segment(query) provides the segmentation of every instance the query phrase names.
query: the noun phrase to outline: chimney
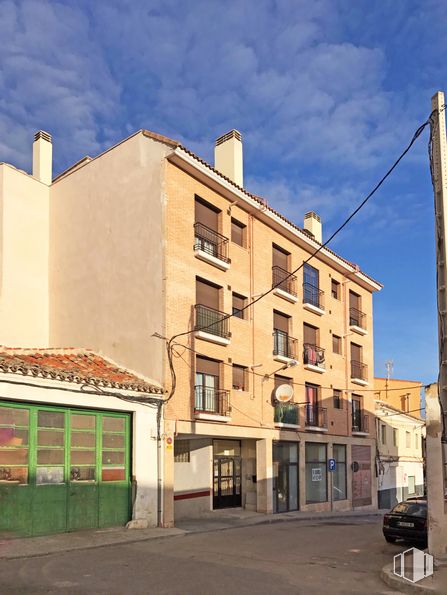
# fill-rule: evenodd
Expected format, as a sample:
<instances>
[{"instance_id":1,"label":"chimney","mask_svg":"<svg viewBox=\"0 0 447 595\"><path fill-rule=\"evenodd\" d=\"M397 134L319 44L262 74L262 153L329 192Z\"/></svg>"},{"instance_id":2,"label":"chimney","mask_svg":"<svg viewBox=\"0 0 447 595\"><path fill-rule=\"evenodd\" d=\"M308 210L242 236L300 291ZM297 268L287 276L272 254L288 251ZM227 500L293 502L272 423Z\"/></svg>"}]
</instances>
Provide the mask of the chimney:
<instances>
[{"instance_id":1,"label":"chimney","mask_svg":"<svg viewBox=\"0 0 447 595\"><path fill-rule=\"evenodd\" d=\"M322 242L322 229L321 218L314 212L307 212L304 216L304 230L318 242L321 244Z\"/></svg>"},{"instance_id":2,"label":"chimney","mask_svg":"<svg viewBox=\"0 0 447 595\"><path fill-rule=\"evenodd\" d=\"M32 173L33 177L48 185L52 184L52 139L50 134L44 131L38 131L34 137L33 150Z\"/></svg>"},{"instance_id":3,"label":"chimney","mask_svg":"<svg viewBox=\"0 0 447 595\"><path fill-rule=\"evenodd\" d=\"M242 140L241 133L236 130L232 130L218 138L215 143L215 168L224 175L229 178L238 185L243 187L243 159Z\"/></svg>"}]
</instances>

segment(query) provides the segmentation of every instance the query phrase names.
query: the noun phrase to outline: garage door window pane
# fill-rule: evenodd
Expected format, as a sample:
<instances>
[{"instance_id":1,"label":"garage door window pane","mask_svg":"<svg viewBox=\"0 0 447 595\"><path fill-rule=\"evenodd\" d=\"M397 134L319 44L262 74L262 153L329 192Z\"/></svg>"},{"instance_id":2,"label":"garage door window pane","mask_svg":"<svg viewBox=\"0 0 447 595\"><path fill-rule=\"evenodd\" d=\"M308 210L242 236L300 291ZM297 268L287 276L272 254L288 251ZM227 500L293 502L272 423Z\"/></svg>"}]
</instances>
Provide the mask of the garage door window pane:
<instances>
[{"instance_id":1,"label":"garage door window pane","mask_svg":"<svg viewBox=\"0 0 447 595\"><path fill-rule=\"evenodd\" d=\"M0 482L9 482L17 484L28 484L28 467L0 467Z\"/></svg>"},{"instance_id":2,"label":"garage door window pane","mask_svg":"<svg viewBox=\"0 0 447 595\"><path fill-rule=\"evenodd\" d=\"M102 481L122 481L126 479L126 437L125 432L126 426L126 422L125 418L119 417L111 417L103 416L102 447Z\"/></svg>"},{"instance_id":3,"label":"garage door window pane","mask_svg":"<svg viewBox=\"0 0 447 595\"><path fill-rule=\"evenodd\" d=\"M36 471L36 480L37 484L57 484L64 483L64 467L38 467Z\"/></svg>"},{"instance_id":4,"label":"garage door window pane","mask_svg":"<svg viewBox=\"0 0 447 595\"><path fill-rule=\"evenodd\" d=\"M37 465L64 465L64 449L45 449L39 448L37 454Z\"/></svg>"},{"instance_id":5,"label":"garage door window pane","mask_svg":"<svg viewBox=\"0 0 447 595\"><path fill-rule=\"evenodd\" d=\"M29 423L29 411L25 409L19 409L7 407L0 407L0 426L15 426L28 427Z\"/></svg>"},{"instance_id":6,"label":"garage door window pane","mask_svg":"<svg viewBox=\"0 0 447 595\"><path fill-rule=\"evenodd\" d=\"M120 417L111 417L103 416L103 432L119 432L123 433L125 430L125 419Z\"/></svg>"},{"instance_id":7,"label":"garage door window pane","mask_svg":"<svg viewBox=\"0 0 447 595\"><path fill-rule=\"evenodd\" d=\"M37 440L39 446L55 446L64 447L64 438L65 436L63 431L45 430L38 430L38 436Z\"/></svg>"},{"instance_id":8,"label":"garage door window pane","mask_svg":"<svg viewBox=\"0 0 447 595\"><path fill-rule=\"evenodd\" d=\"M26 465L28 461L28 449L10 448L0 448L0 465Z\"/></svg>"},{"instance_id":9,"label":"garage door window pane","mask_svg":"<svg viewBox=\"0 0 447 595\"><path fill-rule=\"evenodd\" d=\"M72 414L71 419L70 467L70 481L75 482L79 482L86 481L90 482L95 481L96 477L96 416L91 414Z\"/></svg>"},{"instance_id":10,"label":"garage door window pane","mask_svg":"<svg viewBox=\"0 0 447 595\"><path fill-rule=\"evenodd\" d=\"M65 426L65 417L63 412L39 411L38 414L38 426L41 428L58 428L63 429Z\"/></svg>"}]
</instances>

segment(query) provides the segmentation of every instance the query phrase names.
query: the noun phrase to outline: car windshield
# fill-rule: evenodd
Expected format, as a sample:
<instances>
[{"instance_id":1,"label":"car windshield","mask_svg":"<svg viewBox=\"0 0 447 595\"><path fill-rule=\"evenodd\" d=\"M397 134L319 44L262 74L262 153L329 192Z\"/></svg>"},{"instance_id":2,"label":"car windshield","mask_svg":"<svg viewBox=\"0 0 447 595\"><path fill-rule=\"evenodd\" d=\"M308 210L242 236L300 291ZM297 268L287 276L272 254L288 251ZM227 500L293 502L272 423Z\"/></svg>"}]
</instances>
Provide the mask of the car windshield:
<instances>
[{"instance_id":1,"label":"car windshield","mask_svg":"<svg viewBox=\"0 0 447 595\"><path fill-rule=\"evenodd\" d=\"M404 502L400 503L392 509L392 513L403 514L412 516L423 517L427 517L427 504L423 502L412 502Z\"/></svg>"}]
</instances>

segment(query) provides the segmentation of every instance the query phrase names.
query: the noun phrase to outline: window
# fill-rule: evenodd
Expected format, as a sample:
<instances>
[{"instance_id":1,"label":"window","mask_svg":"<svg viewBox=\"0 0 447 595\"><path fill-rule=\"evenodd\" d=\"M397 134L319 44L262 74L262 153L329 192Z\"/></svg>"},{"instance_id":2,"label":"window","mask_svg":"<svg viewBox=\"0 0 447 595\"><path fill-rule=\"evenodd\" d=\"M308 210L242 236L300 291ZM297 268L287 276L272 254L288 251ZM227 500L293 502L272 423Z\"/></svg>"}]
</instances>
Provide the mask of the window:
<instances>
[{"instance_id":1,"label":"window","mask_svg":"<svg viewBox=\"0 0 447 595\"><path fill-rule=\"evenodd\" d=\"M333 279L331 281L331 294L334 299L340 300L340 283Z\"/></svg>"},{"instance_id":2,"label":"window","mask_svg":"<svg viewBox=\"0 0 447 595\"><path fill-rule=\"evenodd\" d=\"M408 476L408 494L415 494L416 491L415 476Z\"/></svg>"},{"instance_id":3,"label":"window","mask_svg":"<svg viewBox=\"0 0 447 595\"><path fill-rule=\"evenodd\" d=\"M333 349L333 353L340 354L342 353L342 346L341 337L337 336L338 335L333 335L332 338Z\"/></svg>"},{"instance_id":4,"label":"window","mask_svg":"<svg viewBox=\"0 0 447 595\"><path fill-rule=\"evenodd\" d=\"M313 443L305 443L306 469L306 503L311 503L326 502L328 497L327 490L327 453L325 444Z\"/></svg>"},{"instance_id":5,"label":"window","mask_svg":"<svg viewBox=\"0 0 447 595\"><path fill-rule=\"evenodd\" d=\"M247 298L238 294L233 292L232 297L232 314L236 317L242 319L246 319L246 312L248 311L242 309L247 305Z\"/></svg>"},{"instance_id":6,"label":"window","mask_svg":"<svg viewBox=\"0 0 447 595\"><path fill-rule=\"evenodd\" d=\"M195 396L195 410L200 412L219 413L219 361L206 358L200 356L196 356Z\"/></svg>"},{"instance_id":7,"label":"window","mask_svg":"<svg viewBox=\"0 0 447 595\"><path fill-rule=\"evenodd\" d=\"M405 412L408 412L409 410L409 394L407 394L400 397L401 403L401 410Z\"/></svg>"},{"instance_id":8,"label":"window","mask_svg":"<svg viewBox=\"0 0 447 595\"><path fill-rule=\"evenodd\" d=\"M279 375L275 374L274 377L274 385L275 389L279 386L283 384L287 384L292 385L292 378L286 377Z\"/></svg>"},{"instance_id":9,"label":"window","mask_svg":"<svg viewBox=\"0 0 447 595\"><path fill-rule=\"evenodd\" d=\"M411 448L411 433L407 431L406 434L406 448Z\"/></svg>"},{"instance_id":10,"label":"window","mask_svg":"<svg viewBox=\"0 0 447 595\"><path fill-rule=\"evenodd\" d=\"M248 391L248 379L247 368L239 365L233 364L232 368L233 372L233 376L232 385L233 389L235 390Z\"/></svg>"},{"instance_id":11,"label":"window","mask_svg":"<svg viewBox=\"0 0 447 595\"><path fill-rule=\"evenodd\" d=\"M386 426L385 424L381 424L380 428L381 432L381 442L382 444L386 444Z\"/></svg>"},{"instance_id":12,"label":"window","mask_svg":"<svg viewBox=\"0 0 447 595\"><path fill-rule=\"evenodd\" d=\"M333 392L333 398L334 408L337 409L341 409L343 408L342 395L342 391L340 390L334 389Z\"/></svg>"},{"instance_id":13,"label":"window","mask_svg":"<svg viewBox=\"0 0 447 595\"><path fill-rule=\"evenodd\" d=\"M289 261L290 253L278 246L273 243L272 250L272 265L275 267L279 267L287 272L289 269Z\"/></svg>"},{"instance_id":14,"label":"window","mask_svg":"<svg viewBox=\"0 0 447 595\"><path fill-rule=\"evenodd\" d=\"M398 446L398 429L394 428L393 431L393 446L396 447Z\"/></svg>"},{"instance_id":15,"label":"window","mask_svg":"<svg viewBox=\"0 0 447 595\"><path fill-rule=\"evenodd\" d=\"M14 408L10 407L0 407L0 482L12 482L15 484L28 484L28 472L29 454L28 450L29 440L29 411L25 409Z\"/></svg>"},{"instance_id":16,"label":"window","mask_svg":"<svg viewBox=\"0 0 447 595\"><path fill-rule=\"evenodd\" d=\"M231 241L236 244L242 247L246 247L246 226L240 222L235 219L231 218Z\"/></svg>"},{"instance_id":17,"label":"window","mask_svg":"<svg viewBox=\"0 0 447 595\"><path fill-rule=\"evenodd\" d=\"M415 448L418 449L419 447L419 434L417 433L415 433Z\"/></svg>"},{"instance_id":18,"label":"window","mask_svg":"<svg viewBox=\"0 0 447 595\"><path fill-rule=\"evenodd\" d=\"M104 415L102 422L102 481L124 481L126 477L126 417L121 417Z\"/></svg>"},{"instance_id":19,"label":"window","mask_svg":"<svg viewBox=\"0 0 447 595\"><path fill-rule=\"evenodd\" d=\"M174 445L174 462L179 463L190 463L190 444L189 440L175 440Z\"/></svg>"},{"instance_id":20,"label":"window","mask_svg":"<svg viewBox=\"0 0 447 595\"><path fill-rule=\"evenodd\" d=\"M333 474L333 500L344 500L347 498L347 494L346 455L346 445L339 445L333 444L333 457L336 462L336 468Z\"/></svg>"}]
</instances>

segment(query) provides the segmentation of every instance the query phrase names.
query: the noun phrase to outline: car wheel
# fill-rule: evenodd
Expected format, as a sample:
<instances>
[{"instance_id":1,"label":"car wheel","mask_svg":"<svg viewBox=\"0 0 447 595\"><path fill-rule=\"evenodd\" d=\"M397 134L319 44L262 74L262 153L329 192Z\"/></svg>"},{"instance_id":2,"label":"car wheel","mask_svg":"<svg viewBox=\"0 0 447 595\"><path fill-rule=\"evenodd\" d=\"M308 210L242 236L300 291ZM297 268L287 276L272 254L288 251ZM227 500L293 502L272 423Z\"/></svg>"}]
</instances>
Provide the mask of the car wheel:
<instances>
[{"instance_id":1,"label":"car wheel","mask_svg":"<svg viewBox=\"0 0 447 595\"><path fill-rule=\"evenodd\" d=\"M394 543L396 542L396 538L394 537L389 536L385 535L385 540L389 543Z\"/></svg>"}]
</instances>

